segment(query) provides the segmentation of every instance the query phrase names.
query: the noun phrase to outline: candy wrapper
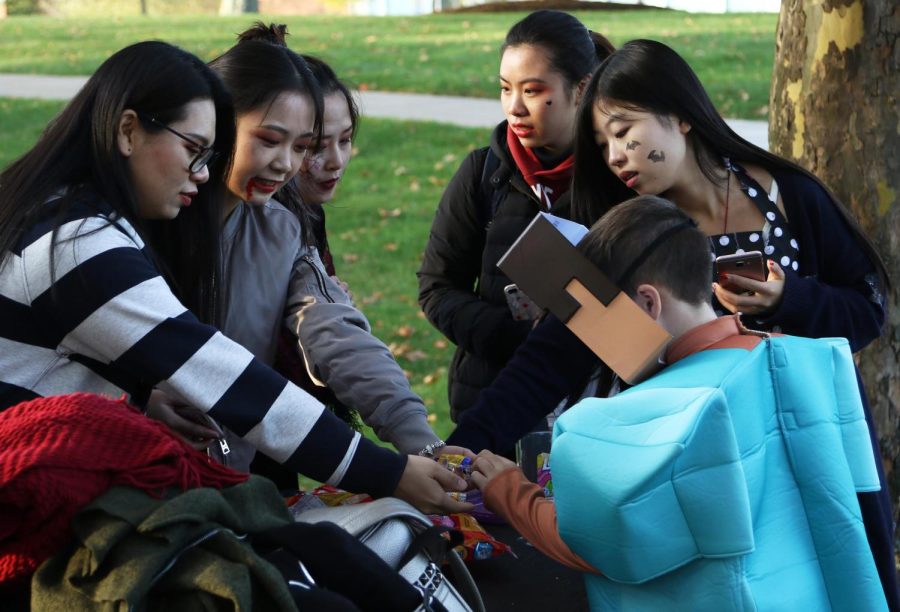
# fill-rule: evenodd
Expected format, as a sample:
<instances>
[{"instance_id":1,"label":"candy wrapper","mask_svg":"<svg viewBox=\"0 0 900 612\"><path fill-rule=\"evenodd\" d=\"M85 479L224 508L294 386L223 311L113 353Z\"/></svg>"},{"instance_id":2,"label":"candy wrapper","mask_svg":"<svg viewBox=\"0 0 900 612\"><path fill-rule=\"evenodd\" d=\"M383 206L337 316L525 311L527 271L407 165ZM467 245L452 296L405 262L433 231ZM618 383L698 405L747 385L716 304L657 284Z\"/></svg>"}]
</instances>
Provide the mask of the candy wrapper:
<instances>
[{"instance_id":1,"label":"candy wrapper","mask_svg":"<svg viewBox=\"0 0 900 612\"><path fill-rule=\"evenodd\" d=\"M472 503L474 507L469 513L478 521L482 523L501 525L507 523L501 516L494 513L485 506L481 491L474 489L462 493L448 493L452 498L460 501Z\"/></svg>"},{"instance_id":2,"label":"candy wrapper","mask_svg":"<svg viewBox=\"0 0 900 612\"><path fill-rule=\"evenodd\" d=\"M539 453L537 457L537 470L536 483L543 488L544 497L553 498L553 489L550 466L550 453Z\"/></svg>"},{"instance_id":3,"label":"candy wrapper","mask_svg":"<svg viewBox=\"0 0 900 612\"><path fill-rule=\"evenodd\" d=\"M455 549L465 561L481 560L496 557L506 553L514 554L509 546L492 537L479 523L472 515L459 513L447 515L428 515L433 524L445 526L460 531L463 536L463 543Z\"/></svg>"},{"instance_id":4,"label":"candy wrapper","mask_svg":"<svg viewBox=\"0 0 900 612\"><path fill-rule=\"evenodd\" d=\"M449 470L467 480L471 475L473 460L469 457L463 455L451 454L443 454L435 459L440 464Z\"/></svg>"}]
</instances>

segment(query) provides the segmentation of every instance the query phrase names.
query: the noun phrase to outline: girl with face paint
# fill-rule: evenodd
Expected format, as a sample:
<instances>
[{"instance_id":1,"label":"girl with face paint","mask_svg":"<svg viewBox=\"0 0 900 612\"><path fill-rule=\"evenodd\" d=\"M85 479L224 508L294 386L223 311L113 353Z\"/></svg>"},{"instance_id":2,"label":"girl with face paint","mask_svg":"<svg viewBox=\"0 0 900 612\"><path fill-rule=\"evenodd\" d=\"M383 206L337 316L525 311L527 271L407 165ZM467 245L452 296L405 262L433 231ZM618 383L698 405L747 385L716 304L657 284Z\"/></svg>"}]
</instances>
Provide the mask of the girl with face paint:
<instances>
[{"instance_id":1,"label":"girl with face paint","mask_svg":"<svg viewBox=\"0 0 900 612\"><path fill-rule=\"evenodd\" d=\"M489 384L530 331L533 322L514 319L503 288L511 282L495 264L540 210L568 218L570 214L569 187L573 169L572 140L575 114L584 86L594 68L613 50L607 39L589 30L571 14L545 9L531 14L510 28L500 52L499 76L500 100L506 118L494 131L490 146L474 151L465 159L441 198L419 273L419 302L429 320L458 347L449 369L449 401L454 422L473 404L480 390Z\"/></svg>"},{"instance_id":2,"label":"girl with face paint","mask_svg":"<svg viewBox=\"0 0 900 612\"><path fill-rule=\"evenodd\" d=\"M369 323L325 271L316 244L308 211L298 196L294 180L309 152L319 152L328 115L323 109L323 89L307 62L284 45L285 27L258 24L240 35L238 44L210 64L234 99L236 122L235 156L225 183L228 189L222 222L223 294L222 331L247 348L263 363L274 365L278 343L286 329L291 333L290 350L301 357L300 373L307 378L296 381L324 401L338 401L356 410L381 438L395 445L404 455L392 461L401 465L402 474L385 469L372 483L376 486L394 484L388 491L420 507L433 507L445 512L471 507L447 497L443 488L455 489L465 483L454 478L447 480L436 462L416 455L423 449L442 444L427 423L427 412L421 399L413 393L387 347L370 333ZM229 466L245 471L250 470L255 450L245 430L233 428L225 433L225 444L212 444L209 453ZM284 488L297 486L297 470L287 471L273 461L253 467L277 479ZM154 405L165 418L175 423L171 398L157 393ZM354 432L352 445L368 443ZM352 490L364 490L373 486L355 483ZM317 390L325 387L335 390L329 397ZM342 456L350 450L334 447L334 452Z\"/></svg>"},{"instance_id":3,"label":"girl with face paint","mask_svg":"<svg viewBox=\"0 0 900 612\"><path fill-rule=\"evenodd\" d=\"M335 277L335 269L327 238L324 205L332 199L351 158L353 141L358 126L359 108L349 88L339 80L333 70L322 60L313 56L303 55L322 90L324 105L322 135L317 147L303 161L295 183L312 231L315 243L327 271L344 290L348 291L347 285Z\"/></svg>"},{"instance_id":4,"label":"girl with face paint","mask_svg":"<svg viewBox=\"0 0 900 612\"><path fill-rule=\"evenodd\" d=\"M884 288L889 278L877 251L846 208L818 178L794 163L756 147L733 132L721 118L694 72L676 52L659 42L638 39L625 44L602 65L588 85L578 115L575 151L577 163L573 191L573 207L582 222L592 222L611 206L636 194L663 194L693 218L709 238L711 257L755 250L762 251L768 262L768 279L759 282L731 274L728 280L740 289L731 292L716 281L712 284L714 304L720 313L742 313L749 327L809 337L847 337L853 351L861 350L880 335L885 318ZM878 437L865 400L866 415L882 486L879 493L859 493L859 501L870 544L890 608L900 610L900 596L894 564L891 503L881 469Z\"/></svg>"},{"instance_id":5,"label":"girl with face paint","mask_svg":"<svg viewBox=\"0 0 900 612\"><path fill-rule=\"evenodd\" d=\"M711 287L715 307L721 312L741 312L748 327L808 337L847 337L854 352L863 348L880 335L885 316L886 271L875 249L848 212L821 181L807 171L740 138L722 120L694 72L675 51L656 41L639 40L626 43L602 64L587 85L577 114L574 153L576 162L572 193L573 217L590 226L612 207L638 194L663 195L692 217L708 237L711 256L761 250L768 260L768 279L761 282L735 277L730 280L750 293L735 293L714 282ZM487 448L503 451L540 422L548 406L580 393L584 381L599 371L601 395L614 386L608 370L561 322L550 316L532 334L496 383L482 393L471 415L447 440L477 450ZM881 472L882 491L857 495L869 541L890 608L900 609L894 560L891 502ZM862 392L877 467L881 470L877 433Z\"/></svg>"},{"instance_id":6,"label":"girl with face paint","mask_svg":"<svg viewBox=\"0 0 900 612\"><path fill-rule=\"evenodd\" d=\"M580 220L589 224L615 203L637 194L662 194L688 213L709 237L713 256L760 250L768 260L769 279L761 282L734 276L728 279L742 289L735 293L714 282L713 291L720 309L749 315L754 326L808 337L843 336L850 339L853 350L860 350L879 335L884 318L883 286L887 279L880 257L846 209L816 177L789 161L762 150L736 135L721 119L692 69L672 49L656 41L638 40L625 44L602 65L587 86L578 117L575 151L577 163L573 191L573 209Z\"/></svg>"}]
</instances>

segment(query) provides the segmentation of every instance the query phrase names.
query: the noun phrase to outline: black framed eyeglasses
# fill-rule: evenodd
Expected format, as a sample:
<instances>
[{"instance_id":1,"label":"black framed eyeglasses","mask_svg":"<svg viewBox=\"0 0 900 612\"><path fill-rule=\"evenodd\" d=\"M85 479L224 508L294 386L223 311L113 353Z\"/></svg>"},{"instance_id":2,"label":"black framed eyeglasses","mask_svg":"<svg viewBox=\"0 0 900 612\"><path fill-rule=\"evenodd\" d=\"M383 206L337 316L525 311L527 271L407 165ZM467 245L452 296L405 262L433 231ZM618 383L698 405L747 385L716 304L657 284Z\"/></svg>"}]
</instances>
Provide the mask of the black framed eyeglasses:
<instances>
[{"instance_id":1,"label":"black framed eyeglasses","mask_svg":"<svg viewBox=\"0 0 900 612\"><path fill-rule=\"evenodd\" d=\"M165 124L154 117L142 113L138 113L139 117L144 120L166 130L187 142L196 147L199 151L191 161L188 169L191 174L199 172L206 166L213 162L218 155L217 151L211 147L205 146Z\"/></svg>"}]
</instances>

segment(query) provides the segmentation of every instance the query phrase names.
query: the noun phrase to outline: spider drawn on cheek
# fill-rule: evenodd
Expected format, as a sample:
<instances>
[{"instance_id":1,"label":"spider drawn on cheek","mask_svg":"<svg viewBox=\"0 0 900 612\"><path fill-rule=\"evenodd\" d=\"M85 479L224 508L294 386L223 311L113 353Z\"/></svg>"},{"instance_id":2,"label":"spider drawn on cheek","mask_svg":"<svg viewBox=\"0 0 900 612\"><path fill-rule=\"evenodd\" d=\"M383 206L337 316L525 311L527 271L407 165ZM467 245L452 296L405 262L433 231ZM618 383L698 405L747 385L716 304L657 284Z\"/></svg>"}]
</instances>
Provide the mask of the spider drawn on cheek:
<instances>
[{"instance_id":1,"label":"spider drawn on cheek","mask_svg":"<svg viewBox=\"0 0 900 612\"><path fill-rule=\"evenodd\" d=\"M626 150L634 150L639 146L642 144L640 142L636 140L632 140L626 144Z\"/></svg>"},{"instance_id":2,"label":"spider drawn on cheek","mask_svg":"<svg viewBox=\"0 0 900 612\"><path fill-rule=\"evenodd\" d=\"M307 158L307 170L311 171L321 169L324 165L324 156L320 155L314 155Z\"/></svg>"},{"instance_id":3,"label":"spider drawn on cheek","mask_svg":"<svg viewBox=\"0 0 900 612\"><path fill-rule=\"evenodd\" d=\"M663 162L665 161L665 154L663 151L657 152L656 150L652 150L648 156L648 159L656 163Z\"/></svg>"}]
</instances>

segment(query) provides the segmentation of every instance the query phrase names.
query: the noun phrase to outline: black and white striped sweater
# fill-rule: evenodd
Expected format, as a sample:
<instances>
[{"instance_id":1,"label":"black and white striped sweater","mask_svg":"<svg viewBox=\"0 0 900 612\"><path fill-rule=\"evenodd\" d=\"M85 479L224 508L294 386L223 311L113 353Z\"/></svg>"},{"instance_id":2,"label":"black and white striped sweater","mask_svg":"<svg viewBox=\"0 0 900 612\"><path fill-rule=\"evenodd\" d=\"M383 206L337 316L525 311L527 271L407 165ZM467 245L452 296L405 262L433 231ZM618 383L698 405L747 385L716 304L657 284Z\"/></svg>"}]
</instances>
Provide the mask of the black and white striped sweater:
<instances>
[{"instance_id":1,"label":"black and white striped sweater","mask_svg":"<svg viewBox=\"0 0 900 612\"><path fill-rule=\"evenodd\" d=\"M52 275L50 247L57 218L51 216L25 231L13 252L8 254L0 269L0 409L31 398L79 391L142 398L155 386L203 410L274 459L303 474L351 490L382 496L393 493L405 465L405 457L381 448L351 430L312 397L257 360L251 353L212 327L201 323L172 293L135 229L124 219L111 220L112 208L80 201L69 209L55 237Z\"/></svg>"}]
</instances>

